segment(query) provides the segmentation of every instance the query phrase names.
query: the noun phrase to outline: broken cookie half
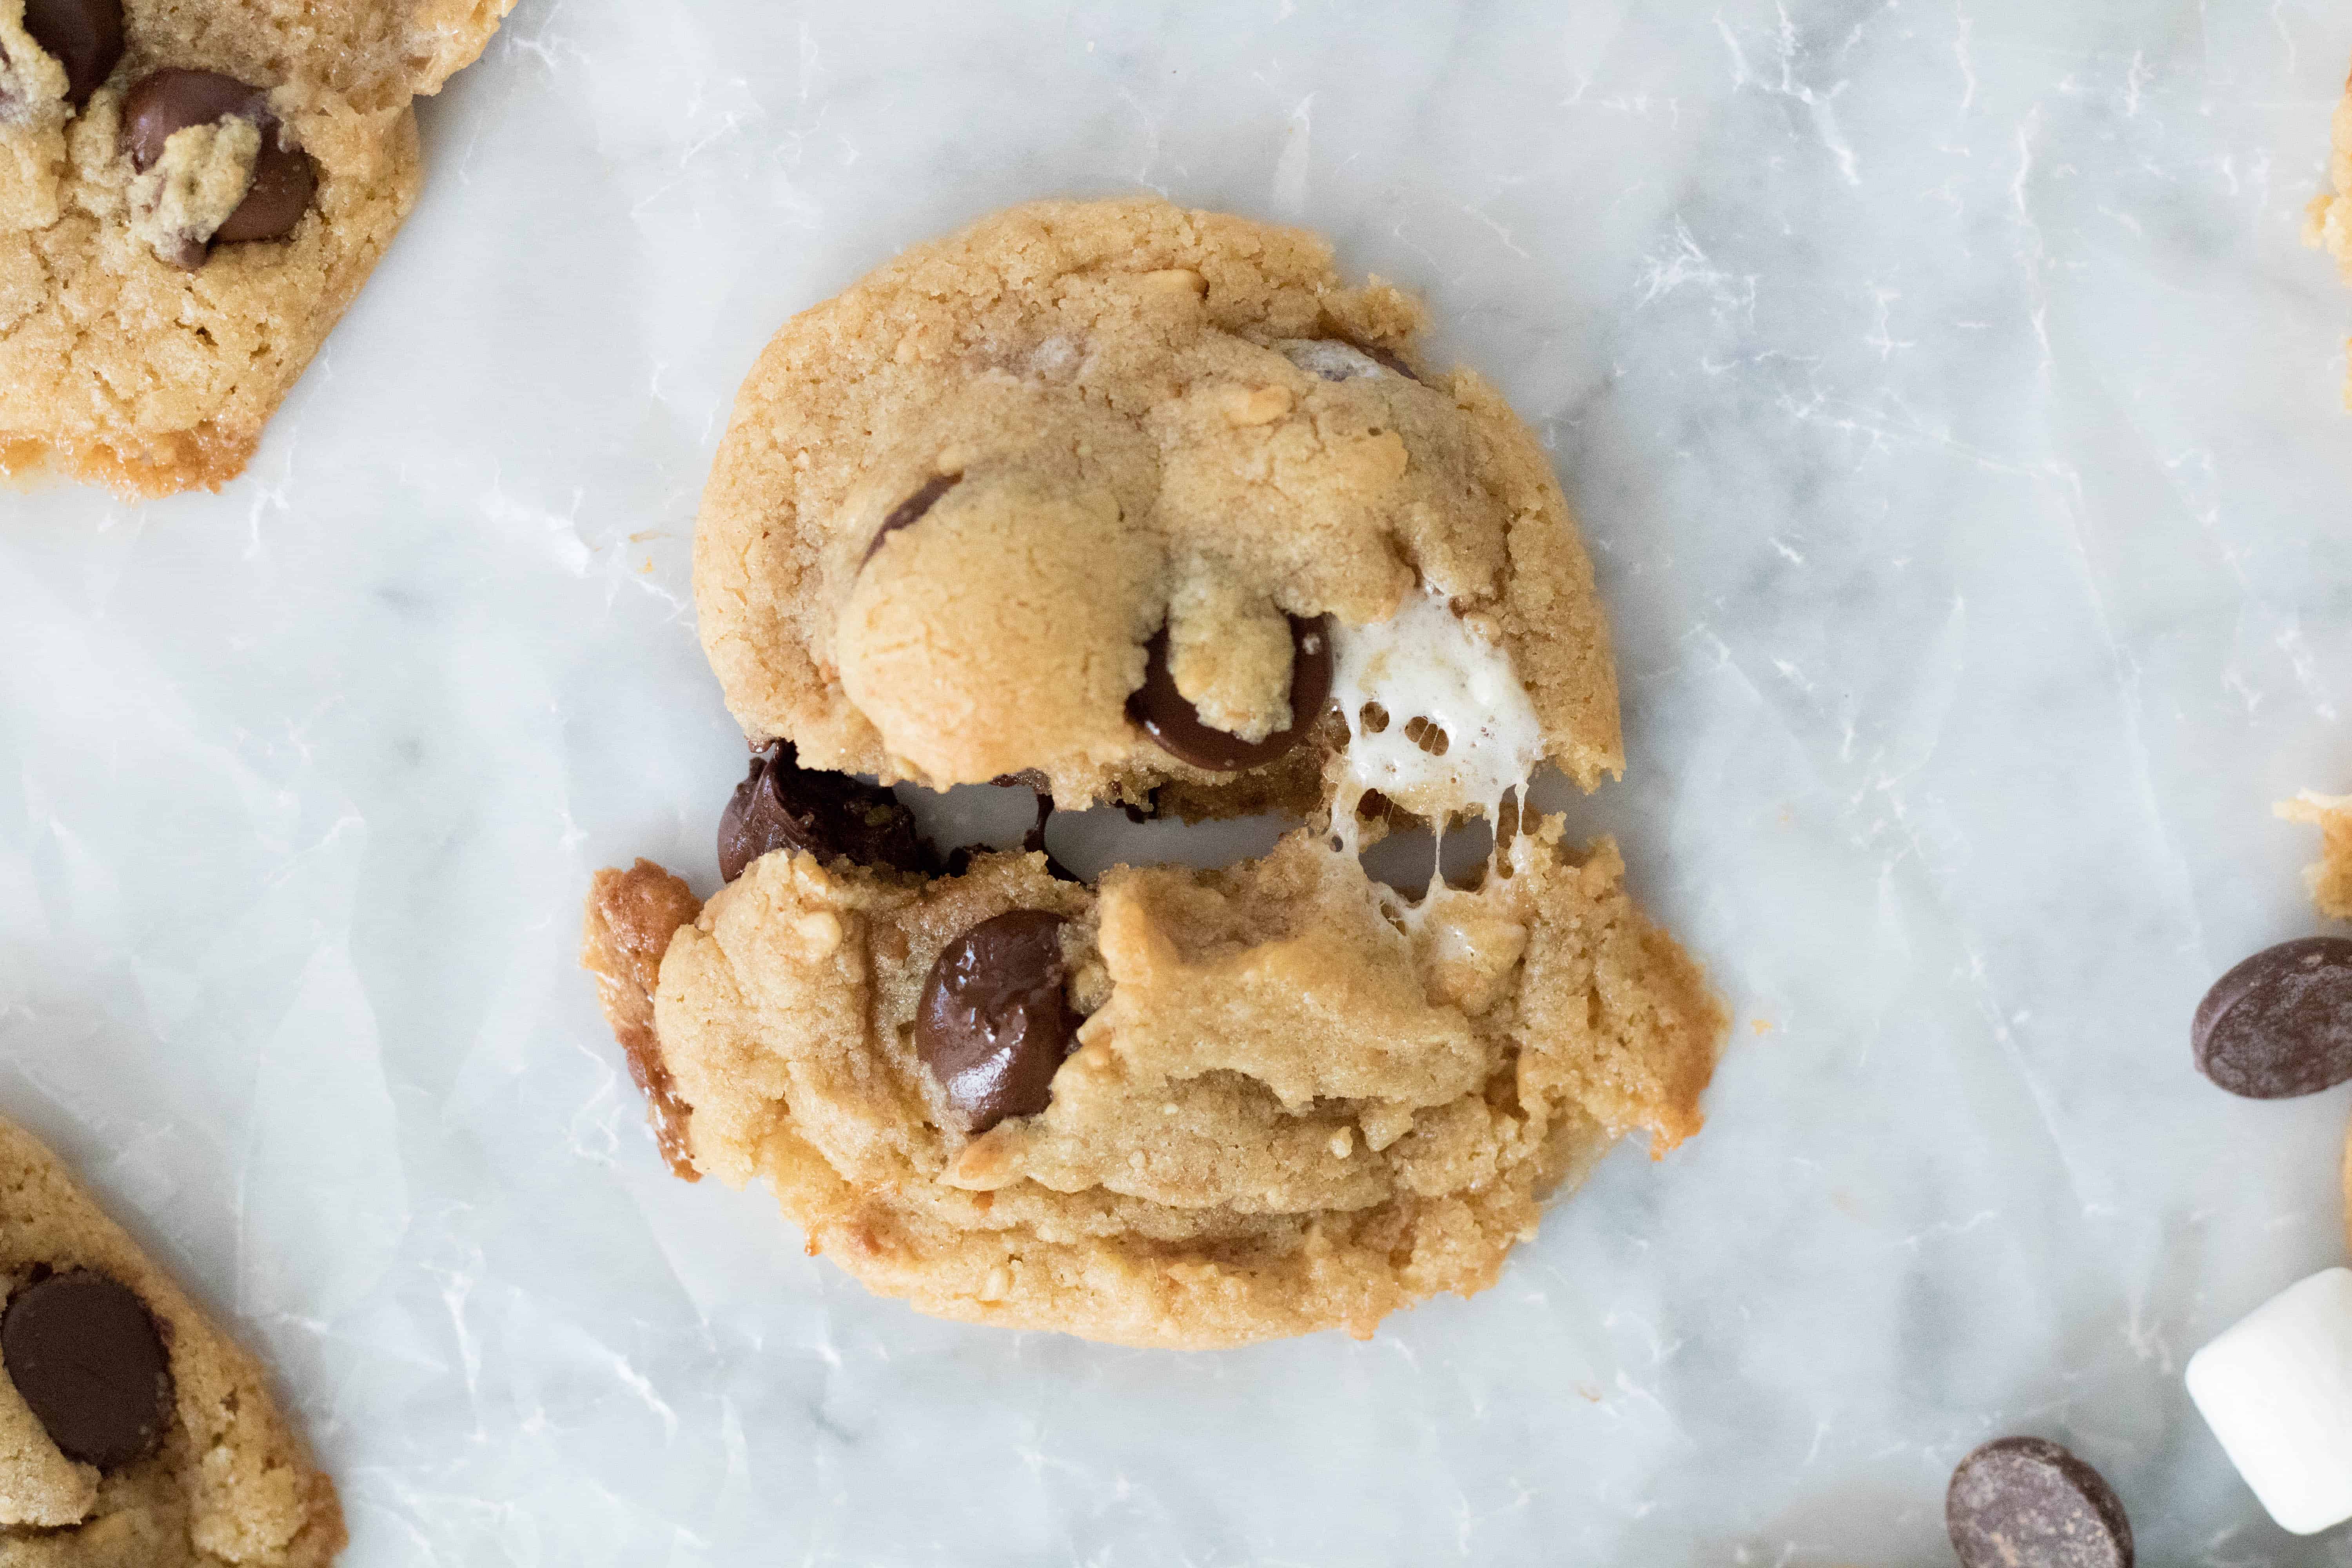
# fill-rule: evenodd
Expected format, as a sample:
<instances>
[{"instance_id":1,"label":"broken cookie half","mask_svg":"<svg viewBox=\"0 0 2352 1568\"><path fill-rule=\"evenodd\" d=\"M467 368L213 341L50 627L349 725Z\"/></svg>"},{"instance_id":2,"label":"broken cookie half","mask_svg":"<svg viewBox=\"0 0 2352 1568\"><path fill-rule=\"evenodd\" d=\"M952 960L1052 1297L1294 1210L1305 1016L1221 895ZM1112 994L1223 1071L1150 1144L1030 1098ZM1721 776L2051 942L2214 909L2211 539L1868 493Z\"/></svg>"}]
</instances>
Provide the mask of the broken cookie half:
<instances>
[{"instance_id":1,"label":"broken cookie half","mask_svg":"<svg viewBox=\"0 0 2352 1568\"><path fill-rule=\"evenodd\" d=\"M331 1562L345 1542L337 1495L271 1397L259 1365L222 1334L28 1133L0 1121L0 1563L150 1568L312 1568Z\"/></svg>"},{"instance_id":2,"label":"broken cookie half","mask_svg":"<svg viewBox=\"0 0 2352 1568\"><path fill-rule=\"evenodd\" d=\"M226 483L246 467L266 424L361 286L416 199L421 171L413 102L478 55L513 0L424 0L326 7L302 0L186 4L179 0L0 0L0 477L54 470L139 498Z\"/></svg>"}]
</instances>

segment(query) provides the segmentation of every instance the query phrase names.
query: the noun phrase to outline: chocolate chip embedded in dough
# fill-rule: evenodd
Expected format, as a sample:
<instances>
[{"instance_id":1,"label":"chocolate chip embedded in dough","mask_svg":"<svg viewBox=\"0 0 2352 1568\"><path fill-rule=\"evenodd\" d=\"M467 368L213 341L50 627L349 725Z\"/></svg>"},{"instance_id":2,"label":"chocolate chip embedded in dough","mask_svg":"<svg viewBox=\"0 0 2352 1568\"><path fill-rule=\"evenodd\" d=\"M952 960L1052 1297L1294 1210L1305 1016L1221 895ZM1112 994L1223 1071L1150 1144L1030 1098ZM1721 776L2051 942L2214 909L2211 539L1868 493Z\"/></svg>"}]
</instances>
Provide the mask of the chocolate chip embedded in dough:
<instances>
[{"instance_id":1,"label":"chocolate chip embedded in dough","mask_svg":"<svg viewBox=\"0 0 2352 1568\"><path fill-rule=\"evenodd\" d=\"M212 237L216 243L279 238L294 228L314 195L317 176L308 154L283 142L283 132L262 90L215 71L167 68L151 72L132 87L124 102L121 141L136 169L144 172L163 157L171 135L182 130L236 116L254 121L262 134L247 193Z\"/></svg>"},{"instance_id":2,"label":"chocolate chip embedded in dough","mask_svg":"<svg viewBox=\"0 0 2352 1568\"><path fill-rule=\"evenodd\" d=\"M917 1011L914 1039L919 1056L971 1134L982 1132L1007 1118L1036 1114L1049 1105L1054 1074L1073 1047L1078 1021L1065 994L1068 968L1060 943L1063 917L1048 911L1017 909L980 922L961 933L943 950L926 979Z\"/></svg>"},{"instance_id":3,"label":"chocolate chip embedded in dough","mask_svg":"<svg viewBox=\"0 0 2352 1568\"><path fill-rule=\"evenodd\" d=\"M316 190L316 171L307 153L281 143L282 132L266 124L247 194L212 237L216 244L281 238L291 232L310 205Z\"/></svg>"},{"instance_id":4,"label":"chocolate chip embedded in dough","mask_svg":"<svg viewBox=\"0 0 2352 1568\"><path fill-rule=\"evenodd\" d=\"M919 521L963 476L958 473L935 475L887 516L869 542L860 560L860 568L871 559L891 534Z\"/></svg>"},{"instance_id":5,"label":"chocolate chip embedded in dough","mask_svg":"<svg viewBox=\"0 0 2352 1568\"><path fill-rule=\"evenodd\" d=\"M0 1315L0 1363L60 1452L75 1460L109 1471L153 1451L165 1427L172 1387L167 1353L152 1317L136 1293L106 1275L77 1268L49 1275L18 1292Z\"/></svg>"},{"instance_id":6,"label":"chocolate chip embedded in dough","mask_svg":"<svg viewBox=\"0 0 2352 1568\"><path fill-rule=\"evenodd\" d=\"M2319 1092L2352 1078L2352 940L2315 936L2278 944L2240 963L2213 984L2194 1015L2191 1035L2196 1065L2216 1084L2232 1093L2257 1099L2288 1098Z\"/></svg>"},{"instance_id":7,"label":"chocolate chip embedded in dough","mask_svg":"<svg viewBox=\"0 0 2352 1568\"><path fill-rule=\"evenodd\" d=\"M1969 1454L1956 1469L1948 1490L1946 1512L1948 1536L1963 1568L2133 1568L2132 1530L2120 1502L2099 1473L2057 1444L2029 1436L2011 1436L1990 1442Z\"/></svg>"},{"instance_id":8,"label":"chocolate chip embedded in dough","mask_svg":"<svg viewBox=\"0 0 2352 1568\"><path fill-rule=\"evenodd\" d=\"M753 756L749 771L723 811L718 833L718 854L723 878L730 883L759 858L778 848L808 853L823 863L845 857L856 864L912 872L925 868L922 847L915 833L912 814L887 790L848 775L801 768L791 742L777 739Z\"/></svg>"},{"instance_id":9,"label":"chocolate chip embedded in dough","mask_svg":"<svg viewBox=\"0 0 2352 1568\"><path fill-rule=\"evenodd\" d=\"M125 47L121 0L26 0L23 14L24 27L33 39L65 68L68 78L68 99L74 108L80 110L118 63Z\"/></svg>"},{"instance_id":10,"label":"chocolate chip embedded in dough","mask_svg":"<svg viewBox=\"0 0 2352 1568\"><path fill-rule=\"evenodd\" d=\"M1329 617L1288 616L1293 640L1290 726L1253 743L1206 724L1177 688L1168 659L1169 632L1164 626L1148 644L1145 680L1128 700L1128 715L1162 748L1181 761L1214 772L1231 772L1259 765L1283 755L1297 744L1322 714L1333 684L1333 653Z\"/></svg>"}]
</instances>

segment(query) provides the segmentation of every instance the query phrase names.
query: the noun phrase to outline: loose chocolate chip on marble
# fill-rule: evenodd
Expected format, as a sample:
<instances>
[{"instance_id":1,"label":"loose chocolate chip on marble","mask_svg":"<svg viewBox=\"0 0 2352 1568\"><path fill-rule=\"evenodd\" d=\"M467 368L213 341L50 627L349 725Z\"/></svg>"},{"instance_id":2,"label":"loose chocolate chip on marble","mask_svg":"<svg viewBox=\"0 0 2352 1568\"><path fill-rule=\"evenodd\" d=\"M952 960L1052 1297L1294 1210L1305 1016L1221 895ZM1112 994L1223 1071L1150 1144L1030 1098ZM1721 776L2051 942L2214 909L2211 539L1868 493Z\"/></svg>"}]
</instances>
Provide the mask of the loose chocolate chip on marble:
<instances>
[{"instance_id":1,"label":"loose chocolate chip on marble","mask_svg":"<svg viewBox=\"0 0 2352 1568\"><path fill-rule=\"evenodd\" d=\"M858 865L913 872L926 868L911 813L887 790L848 775L801 768L792 743L777 739L753 755L749 771L723 811L718 833L718 853L723 878L731 883L758 858L779 848L809 853L821 862L845 858Z\"/></svg>"},{"instance_id":2,"label":"loose chocolate chip on marble","mask_svg":"<svg viewBox=\"0 0 2352 1568\"><path fill-rule=\"evenodd\" d=\"M2131 1528L2119 1500L2098 1473L2061 1446L2035 1437L2013 1436L1990 1442L1967 1456L1956 1469L1947 1493L1947 1531L1963 1568L2132 1568L2134 1553Z\"/></svg>"},{"instance_id":3,"label":"loose chocolate chip on marble","mask_svg":"<svg viewBox=\"0 0 2352 1568\"><path fill-rule=\"evenodd\" d=\"M37 45L63 65L68 76L68 98L75 109L82 109L119 60L125 47L121 0L26 0L23 15L24 26Z\"/></svg>"},{"instance_id":4,"label":"loose chocolate chip on marble","mask_svg":"<svg viewBox=\"0 0 2352 1568\"><path fill-rule=\"evenodd\" d=\"M2318 936L2283 942L2240 963L2215 983L2196 1011L2190 1034L2197 1067L2221 1088L2247 1098L2279 1099L2316 1093L2352 1078L2352 940Z\"/></svg>"},{"instance_id":5,"label":"loose chocolate chip on marble","mask_svg":"<svg viewBox=\"0 0 2352 1568\"><path fill-rule=\"evenodd\" d=\"M919 521L963 477L959 473L935 475L887 515L873 536L860 560L860 568L871 559L891 534Z\"/></svg>"},{"instance_id":6,"label":"loose chocolate chip on marble","mask_svg":"<svg viewBox=\"0 0 2352 1568\"><path fill-rule=\"evenodd\" d=\"M1047 911L1017 909L982 921L960 933L941 952L926 979L916 1015L915 1048L971 1132L977 1135L1008 1117L1032 1115L1047 1108L1054 1074L1073 1047L1078 1019L1066 998L1067 966L1059 941L1064 918Z\"/></svg>"},{"instance_id":7,"label":"loose chocolate chip on marble","mask_svg":"<svg viewBox=\"0 0 2352 1568\"><path fill-rule=\"evenodd\" d=\"M278 238L290 232L310 203L316 185L315 170L307 153L283 143L280 123L268 108L266 93L224 74L168 67L150 73L134 85L125 99L121 140L136 168L144 172L162 157L172 133L234 116L254 121L262 135L247 192L213 237L217 243Z\"/></svg>"},{"instance_id":8,"label":"loose chocolate chip on marble","mask_svg":"<svg viewBox=\"0 0 2352 1568\"><path fill-rule=\"evenodd\" d=\"M1290 698L1293 718L1289 726L1252 743L1205 723L1179 690L1168 661L1168 633L1164 626L1148 646L1144 682L1128 699L1127 712L1155 742L1179 760L1211 771L1230 772L1263 764L1286 752L1300 741L1322 713L1330 693L1333 676L1332 639L1328 616L1309 617L1289 616L1294 653Z\"/></svg>"},{"instance_id":9,"label":"loose chocolate chip on marble","mask_svg":"<svg viewBox=\"0 0 2352 1568\"><path fill-rule=\"evenodd\" d=\"M154 1320L136 1293L110 1277L89 1269L75 1268L49 1275L18 1292L0 1315L0 1363L58 1448L68 1458L109 1471L153 1451L165 1427L172 1388L168 1357Z\"/></svg>"}]
</instances>

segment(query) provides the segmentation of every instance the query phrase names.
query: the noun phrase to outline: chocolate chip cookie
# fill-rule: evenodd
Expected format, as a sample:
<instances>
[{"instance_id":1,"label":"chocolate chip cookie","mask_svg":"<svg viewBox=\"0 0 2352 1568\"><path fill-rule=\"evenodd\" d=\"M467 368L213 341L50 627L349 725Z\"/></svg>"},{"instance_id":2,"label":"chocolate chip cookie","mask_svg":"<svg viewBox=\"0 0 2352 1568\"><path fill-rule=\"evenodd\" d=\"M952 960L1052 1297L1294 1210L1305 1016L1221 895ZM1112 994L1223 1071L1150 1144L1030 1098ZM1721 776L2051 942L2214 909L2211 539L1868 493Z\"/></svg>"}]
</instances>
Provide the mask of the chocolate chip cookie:
<instances>
[{"instance_id":1,"label":"chocolate chip cookie","mask_svg":"<svg viewBox=\"0 0 2352 1568\"><path fill-rule=\"evenodd\" d=\"M1450 695L1461 710L1445 761L1399 731L1384 742L1414 810L1437 804L1432 782L1552 758L1586 787L1622 768L1612 668L1590 564L1540 446L1482 378L1421 362L1422 308L1388 284L1345 285L1323 241L1297 231L1143 199L1020 206L907 255L782 327L746 379L703 498L695 583L703 642L730 709L754 740L791 739L804 766L940 786L1034 772L1060 805L1147 800L1158 784L1250 789L1306 809L1322 794L1321 765L1370 729L1360 700L1320 724L1327 700L1410 637L1409 662L1453 653L1454 676L1505 663L1517 679Z\"/></svg>"},{"instance_id":2,"label":"chocolate chip cookie","mask_svg":"<svg viewBox=\"0 0 2352 1568\"><path fill-rule=\"evenodd\" d=\"M69 1568L84 1563L195 1568L232 1563L264 1568L308 1568L332 1561L346 1538L336 1494L270 1396L257 1364L218 1331L28 1133L0 1121L0 1561Z\"/></svg>"},{"instance_id":3,"label":"chocolate chip cookie","mask_svg":"<svg viewBox=\"0 0 2352 1568\"><path fill-rule=\"evenodd\" d=\"M266 423L372 268L415 200L420 174L413 98L433 92L479 53L513 0L0 0L0 475L49 468L139 497L223 483L243 470Z\"/></svg>"},{"instance_id":4,"label":"chocolate chip cookie","mask_svg":"<svg viewBox=\"0 0 2352 1568\"><path fill-rule=\"evenodd\" d=\"M1613 846L1569 854L1555 818L1513 840L1475 890L1438 886L1400 919L1316 830L1296 831L1265 858L1215 872L1118 866L1090 887L1052 877L1041 852L981 854L960 877L930 878L786 849L762 856L705 906L658 866L599 873L583 945L678 1173L766 1182L816 1249L869 1285L937 1315L1145 1345L1205 1348L1338 1327L1366 1335L1386 1313L1445 1289L1469 1294L1492 1283L1512 1245L1534 1234L1542 1198L1576 1180L1620 1133L1646 1128L1660 1151L1693 1131L1725 1020L1696 966L1626 898Z\"/></svg>"},{"instance_id":5,"label":"chocolate chip cookie","mask_svg":"<svg viewBox=\"0 0 2352 1568\"><path fill-rule=\"evenodd\" d=\"M768 1183L817 1248L874 1288L940 1315L1145 1345L1219 1346L1338 1326L1365 1335L1388 1312L1441 1291L1484 1289L1552 1194L1634 1130L1662 1150L1691 1133L1727 1022L1697 967L1630 902L1614 846L1568 847L1560 819L1521 811L1534 770L1550 762L1589 787L1622 766L1613 676L1591 572L1559 489L1529 432L1471 372L1435 373L1418 357L1419 307L1386 284L1345 287L1312 236L1145 200L1023 206L913 253L785 327L748 378L705 497L696 563L705 648L759 753L719 824L723 889L709 901L649 861L594 879L583 952L677 1173ZM1083 884L1043 851L940 853L883 781L929 786L1013 778L1053 803L1204 817L1286 809L1302 823L1266 857L1218 871L1120 865ZM1452 827L1475 815L1497 836L1483 873L1411 899L1369 878L1358 853L1403 824Z\"/></svg>"}]
</instances>

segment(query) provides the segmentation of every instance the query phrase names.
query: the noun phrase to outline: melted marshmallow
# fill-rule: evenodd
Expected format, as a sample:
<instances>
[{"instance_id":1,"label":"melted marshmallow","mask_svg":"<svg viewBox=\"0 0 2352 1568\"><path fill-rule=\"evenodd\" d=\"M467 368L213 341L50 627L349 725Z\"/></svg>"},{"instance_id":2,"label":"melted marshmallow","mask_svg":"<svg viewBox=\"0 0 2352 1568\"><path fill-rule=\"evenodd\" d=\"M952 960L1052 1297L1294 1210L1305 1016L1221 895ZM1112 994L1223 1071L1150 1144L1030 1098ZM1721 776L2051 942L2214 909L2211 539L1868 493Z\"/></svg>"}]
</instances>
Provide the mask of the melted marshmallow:
<instances>
[{"instance_id":1,"label":"melted marshmallow","mask_svg":"<svg viewBox=\"0 0 2352 1568\"><path fill-rule=\"evenodd\" d=\"M1375 790L1423 815L1477 809L1495 818L1505 793L1523 787L1544 753L1540 725L1506 649L1453 613L1444 595L1425 594L1407 602L1391 619L1363 626L1337 626L1334 691L1351 734L1345 755L1353 792ZM1416 717L1443 731L1448 742L1443 755L1432 754L1408 731ZM1376 703L1388 719L1377 732L1366 728L1365 709Z\"/></svg>"}]
</instances>

